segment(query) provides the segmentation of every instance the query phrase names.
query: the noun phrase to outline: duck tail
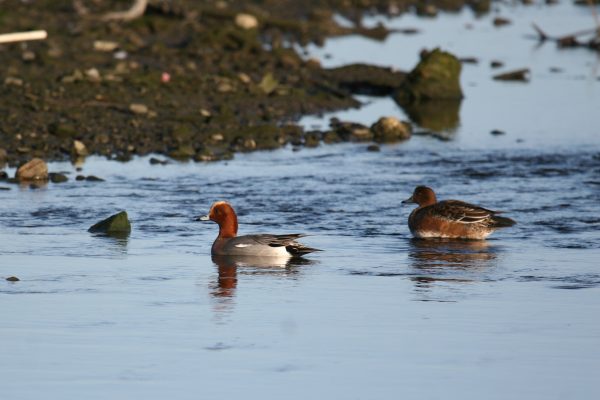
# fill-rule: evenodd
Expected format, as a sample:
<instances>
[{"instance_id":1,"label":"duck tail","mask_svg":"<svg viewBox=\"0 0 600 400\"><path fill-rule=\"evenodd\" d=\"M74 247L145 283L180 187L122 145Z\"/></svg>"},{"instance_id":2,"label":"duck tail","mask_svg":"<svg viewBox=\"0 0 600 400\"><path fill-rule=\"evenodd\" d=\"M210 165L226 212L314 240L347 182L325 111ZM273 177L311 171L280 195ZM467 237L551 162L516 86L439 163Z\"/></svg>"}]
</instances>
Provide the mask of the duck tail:
<instances>
[{"instance_id":1,"label":"duck tail","mask_svg":"<svg viewBox=\"0 0 600 400\"><path fill-rule=\"evenodd\" d=\"M510 227L516 224L516 221L506 217L503 217L494 215L492 219L492 225L490 225L494 228L499 228Z\"/></svg>"},{"instance_id":2,"label":"duck tail","mask_svg":"<svg viewBox=\"0 0 600 400\"><path fill-rule=\"evenodd\" d=\"M301 257L305 255L313 252L322 251L322 250L306 246L300 243L295 242L287 245L286 246L286 250L294 257Z\"/></svg>"}]
</instances>

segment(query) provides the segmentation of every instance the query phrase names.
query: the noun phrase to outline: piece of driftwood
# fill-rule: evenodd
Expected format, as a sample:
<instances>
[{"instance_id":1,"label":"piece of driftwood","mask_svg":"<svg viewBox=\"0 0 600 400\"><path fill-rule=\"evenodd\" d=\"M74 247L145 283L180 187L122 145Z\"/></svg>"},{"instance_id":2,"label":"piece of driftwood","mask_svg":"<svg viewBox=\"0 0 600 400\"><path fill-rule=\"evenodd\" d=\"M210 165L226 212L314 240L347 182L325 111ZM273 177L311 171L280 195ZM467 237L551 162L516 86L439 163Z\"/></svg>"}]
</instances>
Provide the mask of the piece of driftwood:
<instances>
[{"instance_id":1,"label":"piece of driftwood","mask_svg":"<svg viewBox=\"0 0 600 400\"><path fill-rule=\"evenodd\" d=\"M47 32L44 30L37 30L35 31L19 32L4 34L0 34L0 43L7 43L27 41L36 40L42 40L47 38Z\"/></svg>"}]
</instances>

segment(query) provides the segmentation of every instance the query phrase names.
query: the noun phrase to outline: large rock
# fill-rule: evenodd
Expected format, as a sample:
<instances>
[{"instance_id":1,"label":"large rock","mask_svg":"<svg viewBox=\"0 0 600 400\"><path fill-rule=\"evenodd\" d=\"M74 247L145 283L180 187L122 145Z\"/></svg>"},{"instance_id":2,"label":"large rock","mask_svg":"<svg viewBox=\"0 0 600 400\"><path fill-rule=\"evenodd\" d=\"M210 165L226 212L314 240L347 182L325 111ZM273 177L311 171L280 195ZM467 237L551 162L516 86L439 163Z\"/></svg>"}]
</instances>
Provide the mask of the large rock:
<instances>
[{"instance_id":1,"label":"large rock","mask_svg":"<svg viewBox=\"0 0 600 400\"><path fill-rule=\"evenodd\" d=\"M461 62L453 55L436 48L433 51L422 53L420 62L408 75L401 86L396 92L394 97L397 102L402 105L429 100L459 100L463 97L460 85Z\"/></svg>"},{"instance_id":2,"label":"large rock","mask_svg":"<svg viewBox=\"0 0 600 400\"><path fill-rule=\"evenodd\" d=\"M46 163L42 159L38 158L35 158L19 167L16 173L17 180L22 181L31 181L48 180L48 168Z\"/></svg>"},{"instance_id":3,"label":"large rock","mask_svg":"<svg viewBox=\"0 0 600 400\"><path fill-rule=\"evenodd\" d=\"M393 117L381 117L376 123L371 126L371 130L373 133L373 140L380 143L387 143L400 141L409 139L411 135L412 131L410 124L401 121Z\"/></svg>"},{"instance_id":4,"label":"large rock","mask_svg":"<svg viewBox=\"0 0 600 400\"><path fill-rule=\"evenodd\" d=\"M126 234L130 233L131 229L131 225L126 211L122 211L108 218L97 223L88 229L88 231L93 233L118 234Z\"/></svg>"}]
</instances>

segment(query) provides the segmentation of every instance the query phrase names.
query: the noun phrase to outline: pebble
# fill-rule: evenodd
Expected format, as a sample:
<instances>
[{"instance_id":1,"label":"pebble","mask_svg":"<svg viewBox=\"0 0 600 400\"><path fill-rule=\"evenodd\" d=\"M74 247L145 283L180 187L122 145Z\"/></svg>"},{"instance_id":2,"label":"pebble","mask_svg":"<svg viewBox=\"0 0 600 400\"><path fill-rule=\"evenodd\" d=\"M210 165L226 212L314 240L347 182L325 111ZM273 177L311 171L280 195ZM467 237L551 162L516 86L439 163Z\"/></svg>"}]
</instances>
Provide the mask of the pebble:
<instances>
[{"instance_id":1,"label":"pebble","mask_svg":"<svg viewBox=\"0 0 600 400\"><path fill-rule=\"evenodd\" d=\"M38 158L33 158L33 159L19 167L16 173L16 178L20 181L45 180L49 179L48 178L48 168L46 163L42 159Z\"/></svg>"},{"instance_id":2,"label":"pebble","mask_svg":"<svg viewBox=\"0 0 600 400\"><path fill-rule=\"evenodd\" d=\"M22 60L27 62L30 61L34 61L36 57L36 56L34 52L29 50L27 50L22 53Z\"/></svg>"},{"instance_id":3,"label":"pebble","mask_svg":"<svg viewBox=\"0 0 600 400\"><path fill-rule=\"evenodd\" d=\"M118 48L120 43L112 41L97 40L93 42L93 46L94 50L102 52L111 52Z\"/></svg>"},{"instance_id":4,"label":"pebble","mask_svg":"<svg viewBox=\"0 0 600 400\"><path fill-rule=\"evenodd\" d=\"M479 60L477 58L473 57L462 57L464 58L460 58L459 61L464 64L478 64Z\"/></svg>"},{"instance_id":5,"label":"pebble","mask_svg":"<svg viewBox=\"0 0 600 400\"><path fill-rule=\"evenodd\" d=\"M252 80L248 74L242 72L238 74L238 78L242 83L247 84L251 83Z\"/></svg>"},{"instance_id":6,"label":"pebble","mask_svg":"<svg viewBox=\"0 0 600 400\"><path fill-rule=\"evenodd\" d=\"M495 129L493 130L489 133L496 136L500 135L504 135L505 133L506 132L499 130Z\"/></svg>"},{"instance_id":7,"label":"pebble","mask_svg":"<svg viewBox=\"0 0 600 400\"><path fill-rule=\"evenodd\" d=\"M367 151L372 152L379 152L381 150L379 145L375 144L372 144L367 147Z\"/></svg>"},{"instance_id":8,"label":"pebble","mask_svg":"<svg viewBox=\"0 0 600 400\"><path fill-rule=\"evenodd\" d=\"M100 72L95 68L91 68L87 70L86 69L85 74L89 81L94 82L100 82L102 78L101 77Z\"/></svg>"},{"instance_id":9,"label":"pebble","mask_svg":"<svg viewBox=\"0 0 600 400\"><path fill-rule=\"evenodd\" d=\"M212 135L211 134L211 139L216 142L220 142L224 140L224 138L223 134L219 133L217 133Z\"/></svg>"},{"instance_id":10,"label":"pebble","mask_svg":"<svg viewBox=\"0 0 600 400\"><path fill-rule=\"evenodd\" d=\"M511 21L509 19L501 17L495 17L493 21L493 25L497 27L506 25L511 24Z\"/></svg>"},{"instance_id":11,"label":"pebble","mask_svg":"<svg viewBox=\"0 0 600 400\"><path fill-rule=\"evenodd\" d=\"M149 110L147 106L143 104L137 103L133 103L129 105L129 109L132 113L140 115L147 114Z\"/></svg>"},{"instance_id":12,"label":"pebble","mask_svg":"<svg viewBox=\"0 0 600 400\"><path fill-rule=\"evenodd\" d=\"M149 163L152 165L167 165L169 162L165 160L161 160L157 158L153 157L152 156L149 160Z\"/></svg>"},{"instance_id":13,"label":"pebble","mask_svg":"<svg viewBox=\"0 0 600 400\"><path fill-rule=\"evenodd\" d=\"M19 78L9 76L5 78L4 83L6 85L19 86L23 86L23 80Z\"/></svg>"},{"instance_id":14,"label":"pebble","mask_svg":"<svg viewBox=\"0 0 600 400\"><path fill-rule=\"evenodd\" d=\"M258 21L256 17L250 14L242 13L236 15L235 20L235 24L239 27L246 30L251 29L257 28L258 26Z\"/></svg>"},{"instance_id":15,"label":"pebble","mask_svg":"<svg viewBox=\"0 0 600 400\"><path fill-rule=\"evenodd\" d=\"M127 59L128 55L127 51L121 50L116 52L113 55L114 59L119 60L123 60Z\"/></svg>"},{"instance_id":16,"label":"pebble","mask_svg":"<svg viewBox=\"0 0 600 400\"><path fill-rule=\"evenodd\" d=\"M19 278L15 276L11 276L11 277L6 278L6 281L13 282L17 282L21 280Z\"/></svg>"},{"instance_id":17,"label":"pebble","mask_svg":"<svg viewBox=\"0 0 600 400\"><path fill-rule=\"evenodd\" d=\"M255 140L251 138L248 138L244 140L243 145L244 149L248 150L252 150L256 149L257 145Z\"/></svg>"},{"instance_id":18,"label":"pebble","mask_svg":"<svg viewBox=\"0 0 600 400\"><path fill-rule=\"evenodd\" d=\"M500 61L496 60L492 60L490 63L490 67L493 68L499 68L504 66L504 63Z\"/></svg>"}]
</instances>

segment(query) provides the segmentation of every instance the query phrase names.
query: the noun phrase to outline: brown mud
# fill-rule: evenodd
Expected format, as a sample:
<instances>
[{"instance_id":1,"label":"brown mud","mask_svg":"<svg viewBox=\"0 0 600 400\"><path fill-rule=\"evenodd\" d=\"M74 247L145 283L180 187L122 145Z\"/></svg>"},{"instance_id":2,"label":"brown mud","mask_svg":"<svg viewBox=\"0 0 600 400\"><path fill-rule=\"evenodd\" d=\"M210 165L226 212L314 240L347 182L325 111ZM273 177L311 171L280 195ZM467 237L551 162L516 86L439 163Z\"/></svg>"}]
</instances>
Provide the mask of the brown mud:
<instances>
[{"instance_id":1,"label":"brown mud","mask_svg":"<svg viewBox=\"0 0 600 400\"><path fill-rule=\"evenodd\" d=\"M294 123L300 116L359 106L352 94L390 95L400 88L406 74L381 67L358 65L323 70L317 60L304 60L294 49L294 44L322 43L327 37L354 34L381 40L390 33L385 27L363 28L359 19L367 13L398 14L409 11L419 12L418 1L405 0L319 1L151 1L144 15L130 22L106 22L98 18L107 12L127 9L131 3L127 1L38 0L34 2L0 1L0 28L3 33L41 29L48 30L48 40L0 45L0 161L14 166L36 157L48 160L65 160L85 153L103 155L112 159L127 160L136 155L159 153L173 158L207 161L231 157L234 152L277 148L289 143L296 145L316 145L321 140L332 142L345 140L345 136L329 132L306 132ZM479 12L489 11L489 1L439 0L428 2L434 9L456 11L467 5ZM245 29L235 22L239 12L255 16L257 28ZM341 26L333 18L337 12L355 23L353 27Z\"/></svg>"}]
</instances>

